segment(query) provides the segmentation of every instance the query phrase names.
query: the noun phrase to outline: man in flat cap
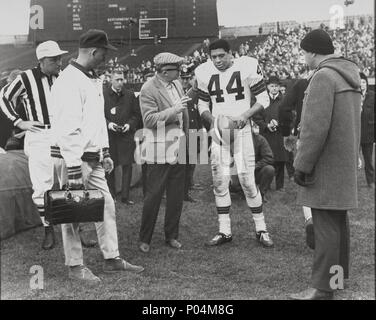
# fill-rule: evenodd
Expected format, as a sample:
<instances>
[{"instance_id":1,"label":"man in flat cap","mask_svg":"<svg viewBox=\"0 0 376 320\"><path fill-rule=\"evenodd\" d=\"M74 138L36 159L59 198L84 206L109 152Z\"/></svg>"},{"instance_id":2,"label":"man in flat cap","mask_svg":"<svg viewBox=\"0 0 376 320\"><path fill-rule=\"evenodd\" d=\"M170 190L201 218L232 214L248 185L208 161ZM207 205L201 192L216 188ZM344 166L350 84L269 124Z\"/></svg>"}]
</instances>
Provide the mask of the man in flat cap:
<instances>
[{"instance_id":1,"label":"man in flat cap","mask_svg":"<svg viewBox=\"0 0 376 320\"><path fill-rule=\"evenodd\" d=\"M172 53L164 52L155 56L154 61L157 71L156 75L142 86L140 94L140 105L144 126L144 133L145 139L143 145L144 151L142 160L147 162L146 171L146 179L143 211L140 232L140 250L147 253L150 249L150 245L163 193L166 189L165 237L166 244L178 250L182 245L177 241L179 225L183 202L184 192L185 165L178 162L179 151L185 149L185 136L188 126L188 118L187 103L190 98L184 96L183 88L178 80L181 64L184 59Z\"/></svg>"},{"instance_id":2,"label":"man in flat cap","mask_svg":"<svg viewBox=\"0 0 376 320\"><path fill-rule=\"evenodd\" d=\"M312 215L315 247L314 252L311 285L309 289L291 296L292 299L307 300L332 299L335 291L344 288L344 279L349 278L349 228L347 211L358 207L357 194L357 166L360 136L361 95L359 70L356 64L342 57L335 55L332 41L329 35L323 30L314 30L305 36L300 45L303 50L306 62L310 69L315 70L308 86L303 104L300 126L300 141L294 163L295 172L294 177L295 181L299 186L297 204L312 208Z\"/></svg>"},{"instance_id":3,"label":"man in flat cap","mask_svg":"<svg viewBox=\"0 0 376 320\"><path fill-rule=\"evenodd\" d=\"M18 130L25 131L24 149L25 153L28 157L28 162L30 177L32 183L33 193L32 198L40 214L42 222L44 226L45 236L41 247L46 250L51 249L55 246L55 238L53 226L44 219L45 213L44 192L52 188L53 182L53 163L50 156L51 120L52 105L51 96L51 87L56 80L62 65L62 57L67 51L61 50L59 46L55 41L49 40L38 45L36 49L36 55L39 63L37 67L20 73L12 82L1 91L0 98L0 109ZM21 103L24 107L24 119L22 119L18 107Z\"/></svg>"},{"instance_id":4,"label":"man in flat cap","mask_svg":"<svg viewBox=\"0 0 376 320\"><path fill-rule=\"evenodd\" d=\"M109 191L104 173L113 171L113 164L108 151L108 136L104 109L103 86L94 69L104 62L108 50L117 50L109 43L106 32L99 30L89 30L80 37L80 45L78 58L67 66L52 89L52 100L54 105L53 128L55 143L51 148L51 154L55 161L55 167L58 172L60 187L67 183L70 189L80 189L84 185L89 189L98 189L103 193L105 200L103 221L95 224L99 244L104 258L103 271L107 273L125 271L142 272L144 268L133 265L120 258L119 254L114 201ZM84 264L78 224L62 224L62 230L65 258L65 263L69 268L69 278L89 283L98 283L102 281L89 270Z\"/></svg>"}]
</instances>

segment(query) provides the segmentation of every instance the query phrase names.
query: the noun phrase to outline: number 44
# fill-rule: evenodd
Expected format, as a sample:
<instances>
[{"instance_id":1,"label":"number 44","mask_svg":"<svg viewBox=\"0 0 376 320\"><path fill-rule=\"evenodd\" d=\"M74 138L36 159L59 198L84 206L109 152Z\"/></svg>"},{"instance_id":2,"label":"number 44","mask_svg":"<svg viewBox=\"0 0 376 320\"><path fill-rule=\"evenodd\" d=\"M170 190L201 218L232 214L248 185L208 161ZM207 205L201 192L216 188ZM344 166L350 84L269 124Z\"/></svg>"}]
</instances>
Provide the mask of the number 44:
<instances>
[{"instance_id":1,"label":"number 44","mask_svg":"<svg viewBox=\"0 0 376 320\"><path fill-rule=\"evenodd\" d=\"M236 93L235 99L240 100L245 98L244 93L244 88L241 83L241 78L240 71L235 71L232 75L226 87L226 90L228 94L232 94ZM208 88L210 96L216 95L216 101L217 103L224 102L223 94L223 90L221 89L220 82L219 74L214 74L211 78L208 85ZM235 88L234 86L235 83ZM213 88L214 85L214 90Z\"/></svg>"}]
</instances>

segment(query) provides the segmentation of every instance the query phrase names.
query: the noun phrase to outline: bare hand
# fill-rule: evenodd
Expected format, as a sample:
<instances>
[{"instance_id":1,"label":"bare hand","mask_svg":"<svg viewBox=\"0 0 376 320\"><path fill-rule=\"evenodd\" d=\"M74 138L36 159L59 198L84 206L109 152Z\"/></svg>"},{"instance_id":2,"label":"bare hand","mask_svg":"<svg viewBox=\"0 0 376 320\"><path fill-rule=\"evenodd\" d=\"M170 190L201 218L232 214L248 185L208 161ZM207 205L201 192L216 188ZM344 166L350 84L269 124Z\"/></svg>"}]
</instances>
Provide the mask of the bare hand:
<instances>
[{"instance_id":1,"label":"bare hand","mask_svg":"<svg viewBox=\"0 0 376 320\"><path fill-rule=\"evenodd\" d=\"M117 132L116 127L117 125L115 123L111 122L108 124L108 128L112 131Z\"/></svg>"},{"instance_id":2,"label":"bare hand","mask_svg":"<svg viewBox=\"0 0 376 320\"><path fill-rule=\"evenodd\" d=\"M106 173L111 173L112 169L113 171L114 166L113 161L110 157L107 157L103 159L103 167Z\"/></svg>"},{"instance_id":3,"label":"bare hand","mask_svg":"<svg viewBox=\"0 0 376 320\"><path fill-rule=\"evenodd\" d=\"M123 127L122 132L124 133L128 131L129 131L130 127L130 125L129 124L125 124Z\"/></svg>"},{"instance_id":4,"label":"bare hand","mask_svg":"<svg viewBox=\"0 0 376 320\"><path fill-rule=\"evenodd\" d=\"M242 129L246 126L248 119L246 116L242 115L238 116L240 117L230 117L232 120L236 122L237 126L238 129Z\"/></svg>"},{"instance_id":5,"label":"bare hand","mask_svg":"<svg viewBox=\"0 0 376 320\"><path fill-rule=\"evenodd\" d=\"M290 152L294 152L296 151L296 147L297 137L292 135L283 138L284 146L286 150Z\"/></svg>"},{"instance_id":6,"label":"bare hand","mask_svg":"<svg viewBox=\"0 0 376 320\"><path fill-rule=\"evenodd\" d=\"M191 100L191 98L187 96L183 96L175 105L175 106L177 113L180 113L187 108L187 102Z\"/></svg>"},{"instance_id":7,"label":"bare hand","mask_svg":"<svg viewBox=\"0 0 376 320\"><path fill-rule=\"evenodd\" d=\"M269 130L269 131L274 132L277 130L278 123L279 122L274 119L273 118L267 126Z\"/></svg>"},{"instance_id":8,"label":"bare hand","mask_svg":"<svg viewBox=\"0 0 376 320\"><path fill-rule=\"evenodd\" d=\"M41 131L41 129L34 126L39 126L37 125L43 126L44 124L38 121L22 121L17 124L17 127L24 131L39 132Z\"/></svg>"}]
</instances>

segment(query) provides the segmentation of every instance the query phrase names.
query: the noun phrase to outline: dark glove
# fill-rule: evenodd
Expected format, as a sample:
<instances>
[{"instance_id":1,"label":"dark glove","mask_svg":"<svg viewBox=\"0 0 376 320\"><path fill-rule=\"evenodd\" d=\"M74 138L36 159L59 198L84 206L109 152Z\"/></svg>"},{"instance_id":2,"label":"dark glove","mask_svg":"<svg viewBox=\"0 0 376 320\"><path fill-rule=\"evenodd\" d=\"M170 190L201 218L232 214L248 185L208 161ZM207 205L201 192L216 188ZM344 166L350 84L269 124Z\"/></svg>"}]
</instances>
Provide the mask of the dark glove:
<instances>
[{"instance_id":1,"label":"dark glove","mask_svg":"<svg viewBox=\"0 0 376 320\"><path fill-rule=\"evenodd\" d=\"M313 185L315 182L312 175L311 174L307 174L298 170L295 170L294 175L294 179L295 183L299 185L304 187L306 186Z\"/></svg>"}]
</instances>

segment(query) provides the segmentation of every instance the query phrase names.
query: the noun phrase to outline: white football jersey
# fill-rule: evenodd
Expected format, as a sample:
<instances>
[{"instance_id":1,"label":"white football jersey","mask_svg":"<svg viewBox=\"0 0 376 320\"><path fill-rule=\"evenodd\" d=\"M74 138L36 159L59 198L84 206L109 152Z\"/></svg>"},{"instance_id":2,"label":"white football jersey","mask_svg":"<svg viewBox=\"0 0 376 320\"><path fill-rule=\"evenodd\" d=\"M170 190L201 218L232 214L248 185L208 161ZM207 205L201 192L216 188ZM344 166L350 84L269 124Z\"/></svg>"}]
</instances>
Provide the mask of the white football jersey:
<instances>
[{"instance_id":1,"label":"white football jersey","mask_svg":"<svg viewBox=\"0 0 376 320\"><path fill-rule=\"evenodd\" d=\"M239 116L251 107L251 100L252 94L256 97L261 94L266 92L266 88L261 69L258 64L257 59L246 56L234 59L232 66L224 71L219 71L212 61L208 61L196 68L195 72L198 84L199 94L199 99L207 103L210 99L212 103L212 115L215 117L219 115L234 116ZM263 103L265 109L268 106Z\"/></svg>"}]
</instances>

